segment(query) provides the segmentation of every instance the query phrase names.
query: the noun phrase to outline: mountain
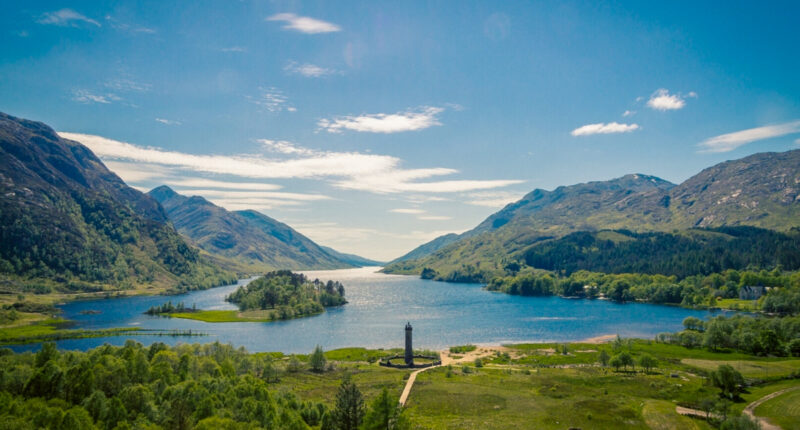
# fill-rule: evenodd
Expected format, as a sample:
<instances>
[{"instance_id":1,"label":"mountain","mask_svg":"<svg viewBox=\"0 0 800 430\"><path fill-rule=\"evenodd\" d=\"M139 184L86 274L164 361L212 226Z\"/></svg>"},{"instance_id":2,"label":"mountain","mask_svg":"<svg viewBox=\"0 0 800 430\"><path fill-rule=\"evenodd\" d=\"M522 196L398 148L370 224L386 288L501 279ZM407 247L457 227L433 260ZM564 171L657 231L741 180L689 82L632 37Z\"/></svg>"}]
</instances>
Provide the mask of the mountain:
<instances>
[{"instance_id":1,"label":"mountain","mask_svg":"<svg viewBox=\"0 0 800 430\"><path fill-rule=\"evenodd\" d=\"M180 233L214 257L222 264L245 271L260 271L272 269L326 269L349 268L357 265L327 251L289 226L253 210L237 211L229 211L210 202L202 197L196 196L188 197L177 193L167 186L160 186L147 193L163 206L169 218Z\"/></svg>"},{"instance_id":2,"label":"mountain","mask_svg":"<svg viewBox=\"0 0 800 430\"><path fill-rule=\"evenodd\" d=\"M224 272L200 258L197 251L186 243L169 223L163 208L152 198L128 186L112 172L87 148L79 143L60 138L53 129L42 123L27 120L0 113L0 220L0 272L6 275L4 289L34 288L36 292L50 292L53 288L62 292L93 291L123 288L154 287L188 289L208 286L233 279L232 274Z\"/></svg>"},{"instance_id":3,"label":"mountain","mask_svg":"<svg viewBox=\"0 0 800 430\"><path fill-rule=\"evenodd\" d=\"M429 267L441 274L471 265L484 265L482 270L489 270L537 243L578 231L592 231L604 229L627 229L640 232L681 230L696 227L710 227L746 225L776 230L788 230L800 223L800 149L788 152L755 154L738 160L724 162L708 168L678 185L648 175L634 174L610 180L559 187L552 191L537 189L489 217L474 229L453 238L438 238L408 253L415 259L398 259L383 270L390 273L420 273L423 267Z\"/></svg>"},{"instance_id":4,"label":"mountain","mask_svg":"<svg viewBox=\"0 0 800 430\"><path fill-rule=\"evenodd\" d=\"M465 236L453 233L450 233L439 237L414 249L408 253L390 262L390 264L420 258L430 254L452 243L457 241Z\"/></svg>"},{"instance_id":5,"label":"mountain","mask_svg":"<svg viewBox=\"0 0 800 430\"><path fill-rule=\"evenodd\" d=\"M337 251L332 248L325 246L320 246L325 252L341 261L345 262L354 266L360 267L377 266L382 266L386 263L369 259L353 254L343 253Z\"/></svg>"}]
</instances>

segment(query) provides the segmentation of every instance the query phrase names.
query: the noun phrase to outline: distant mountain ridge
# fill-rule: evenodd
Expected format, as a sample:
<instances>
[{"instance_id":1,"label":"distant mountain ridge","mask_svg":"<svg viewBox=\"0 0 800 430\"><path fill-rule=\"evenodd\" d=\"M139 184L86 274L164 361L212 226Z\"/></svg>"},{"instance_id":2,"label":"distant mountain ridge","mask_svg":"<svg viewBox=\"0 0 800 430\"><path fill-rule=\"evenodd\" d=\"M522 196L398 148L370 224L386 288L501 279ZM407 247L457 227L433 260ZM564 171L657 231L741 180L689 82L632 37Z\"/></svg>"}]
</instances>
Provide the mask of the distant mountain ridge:
<instances>
[{"instance_id":1,"label":"distant mountain ridge","mask_svg":"<svg viewBox=\"0 0 800 430\"><path fill-rule=\"evenodd\" d=\"M98 284L135 288L136 284L153 284L182 289L198 288L232 276L203 261L195 250L186 243L167 221L167 215L158 203L148 196L128 186L112 172L86 147L77 142L63 139L51 128L44 124L0 113L0 216L0 272L21 276L55 281L70 291L89 291L101 288Z\"/></svg>"},{"instance_id":2,"label":"distant mountain ridge","mask_svg":"<svg viewBox=\"0 0 800 430\"><path fill-rule=\"evenodd\" d=\"M352 265L361 267L376 266L381 266L385 265L385 262L381 262L374 260L369 259L353 254L339 252L332 248L325 246L320 246L325 252L341 261L348 263Z\"/></svg>"},{"instance_id":3,"label":"distant mountain ridge","mask_svg":"<svg viewBox=\"0 0 800 430\"><path fill-rule=\"evenodd\" d=\"M708 168L678 185L653 176L634 174L614 179L559 187L552 191L537 189L487 218L475 228L456 237L444 236L421 246L383 269L390 273L420 273L423 267L448 270L467 264L501 260L542 240L560 237L575 231L594 231L604 229L629 229L635 231L669 231L675 229L745 225L777 230L786 230L800 223L800 149L779 153L759 153L737 160L724 162Z\"/></svg>"},{"instance_id":4,"label":"distant mountain ridge","mask_svg":"<svg viewBox=\"0 0 800 430\"><path fill-rule=\"evenodd\" d=\"M335 251L330 252L287 225L253 210L229 211L212 203L200 196L187 197L176 192L167 186L159 186L148 193L164 207L168 216L178 231L211 255L220 258L219 262L243 270L289 269L294 270L349 268L364 265L355 263L359 259L368 262L372 261L355 256L346 256Z\"/></svg>"}]
</instances>

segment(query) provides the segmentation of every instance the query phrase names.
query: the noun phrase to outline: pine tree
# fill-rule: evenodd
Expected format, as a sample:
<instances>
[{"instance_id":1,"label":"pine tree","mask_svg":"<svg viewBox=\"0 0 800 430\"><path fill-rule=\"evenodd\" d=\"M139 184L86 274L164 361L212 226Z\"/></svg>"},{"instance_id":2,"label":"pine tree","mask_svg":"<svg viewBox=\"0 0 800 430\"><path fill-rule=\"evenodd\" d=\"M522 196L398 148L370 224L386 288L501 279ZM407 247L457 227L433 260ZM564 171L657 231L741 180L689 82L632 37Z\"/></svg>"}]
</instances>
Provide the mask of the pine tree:
<instances>
[{"instance_id":1,"label":"pine tree","mask_svg":"<svg viewBox=\"0 0 800 430\"><path fill-rule=\"evenodd\" d=\"M317 345L314 350L309 359L312 371L317 372L323 372L325 367L326 361L323 350L322 350L321 346Z\"/></svg>"},{"instance_id":2,"label":"pine tree","mask_svg":"<svg viewBox=\"0 0 800 430\"><path fill-rule=\"evenodd\" d=\"M332 412L332 419L335 429L340 430L357 430L361 423L364 416L364 400L362 395L355 384L346 378L339 387L336 398L336 403L335 408Z\"/></svg>"}]
</instances>

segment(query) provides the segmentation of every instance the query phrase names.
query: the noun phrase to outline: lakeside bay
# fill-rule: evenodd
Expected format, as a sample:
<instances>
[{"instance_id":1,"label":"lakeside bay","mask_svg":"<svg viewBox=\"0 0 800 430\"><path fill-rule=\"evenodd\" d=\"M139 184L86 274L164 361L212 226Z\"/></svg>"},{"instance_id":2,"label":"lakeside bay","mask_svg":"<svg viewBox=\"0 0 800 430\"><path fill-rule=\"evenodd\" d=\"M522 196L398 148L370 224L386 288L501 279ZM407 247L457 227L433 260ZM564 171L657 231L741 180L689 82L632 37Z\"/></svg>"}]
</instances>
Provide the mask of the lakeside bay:
<instances>
[{"instance_id":1,"label":"lakeside bay","mask_svg":"<svg viewBox=\"0 0 800 430\"><path fill-rule=\"evenodd\" d=\"M144 310L169 300L206 310L235 310L236 306L225 301L226 296L254 278L240 280L237 284L174 296L143 296L71 302L60 306L64 317L75 322L74 329L103 329L117 327L137 327L145 329L190 330L207 333L202 342L218 341L244 347L251 351L280 351L286 353L307 353L319 344L327 350L352 346L372 348L402 347L402 328L408 320L414 327L414 346L435 349L466 343L487 344L530 342L567 342L611 334L627 337L651 338L661 332L680 330L683 319L689 316L707 319L712 312L675 307L633 303L621 304L603 300L582 300L557 297L524 297L488 292L479 284L453 284L423 280L416 277L375 273L379 268L370 268L304 272L310 279L339 280L346 286L348 304L312 317L273 322L217 323L144 315ZM59 348L85 350L107 343L121 346L129 337L146 345L156 341L174 344L198 340L179 336L159 338L132 335L128 337L101 337L58 341ZM37 344L14 346L17 351L39 349Z\"/></svg>"}]
</instances>

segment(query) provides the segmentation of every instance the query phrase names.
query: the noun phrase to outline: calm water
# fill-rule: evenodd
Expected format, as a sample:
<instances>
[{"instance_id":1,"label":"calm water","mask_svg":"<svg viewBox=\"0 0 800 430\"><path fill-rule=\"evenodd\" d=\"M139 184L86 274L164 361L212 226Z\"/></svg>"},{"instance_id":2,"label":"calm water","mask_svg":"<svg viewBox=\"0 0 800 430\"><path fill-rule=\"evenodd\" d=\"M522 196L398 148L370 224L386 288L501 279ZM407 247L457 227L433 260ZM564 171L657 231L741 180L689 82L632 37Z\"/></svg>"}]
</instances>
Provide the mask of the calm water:
<instances>
[{"instance_id":1,"label":"calm water","mask_svg":"<svg viewBox=\"0 0 800 430\"><path fill-rule=\"evenodd\" d=\"M348 304L313 317L270 323L205 323L199 321L143 315L144 310L170 300L203 309L237 309L224 301L225 296L250 280L242 280L238 284L176 296L147 296L74 302L63 305L64 317L78 322L76 328L96 329L127 326L154 329L187 329L209 333L206 337L133 336L66 340L58 342L60 348L85 350L107 343L119 345L132 338L146 345L156 341L168 343L218 341L244 347L251 351L280 351L290 353L308 353L318 344L326 350L350 346L377 347L402 347L405 322L410 321L414 328L414 347L435 348L471 343L574 341L607 334L651 338L659 332L680 330L682 319L688 316L707 318L710 312L646 304L620 304L599 300L564 299L557 297L523 297L487 292L478 284L454 284L422 280L417 277L378 274L375 267L345 270L304 272L311 278L339 280L345 285ZM39 349L38 344L14 347L18 350ZM80 314L88 310L100 310L101 314Z\"/></svg>"}]
</instances>

